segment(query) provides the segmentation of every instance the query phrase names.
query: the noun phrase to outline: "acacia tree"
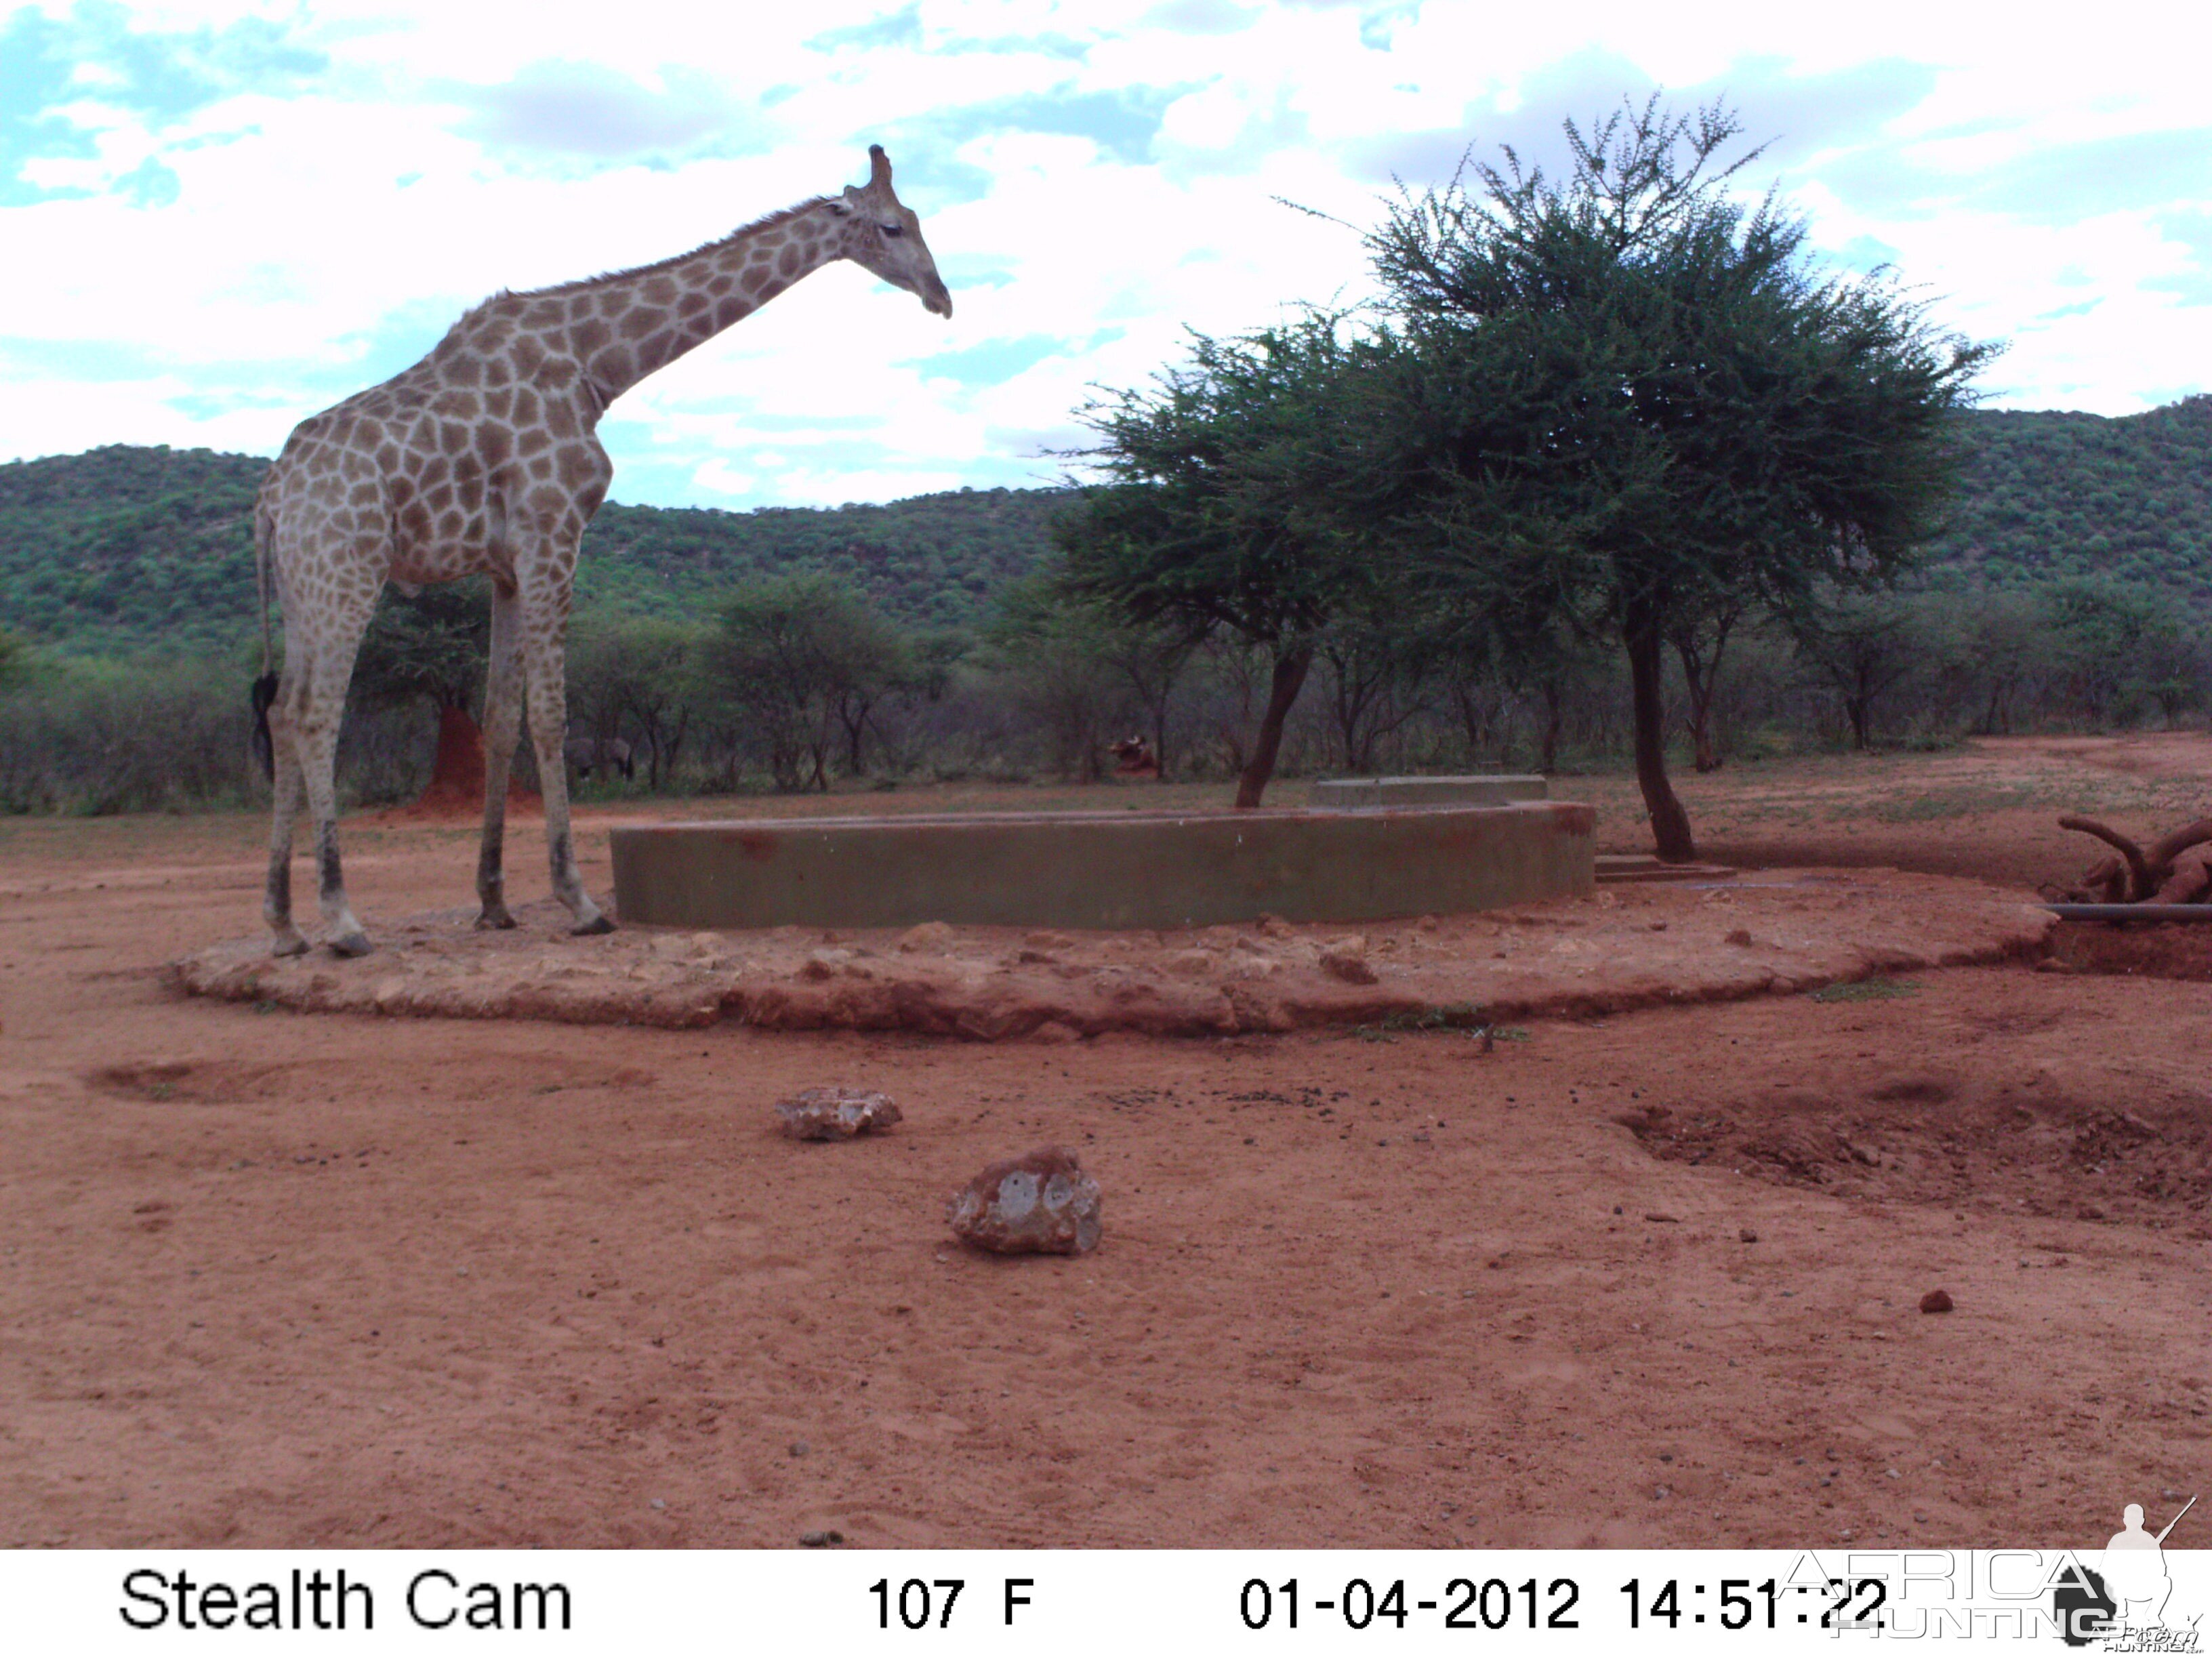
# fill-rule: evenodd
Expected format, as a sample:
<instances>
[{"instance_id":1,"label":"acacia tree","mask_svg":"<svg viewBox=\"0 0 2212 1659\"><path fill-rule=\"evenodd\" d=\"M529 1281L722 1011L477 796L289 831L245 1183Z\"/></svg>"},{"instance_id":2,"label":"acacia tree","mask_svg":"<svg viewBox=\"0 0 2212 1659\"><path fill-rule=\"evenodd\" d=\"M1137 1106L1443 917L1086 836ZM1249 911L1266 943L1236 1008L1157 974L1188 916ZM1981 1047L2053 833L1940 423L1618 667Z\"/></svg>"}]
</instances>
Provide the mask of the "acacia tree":
<instances>
[{"instance_id":1,"label":"acacia tree","mask_svg":"<svg viewBox=\"0 0 2212 1659\"><path fill-rule=\"evenodd\" d=\"M1133 625L1159 625L1190 641L1223 634L1269 654L1269 691L1239 781L1236 805L1256 808L1274 769L1285 722L1308 676L1320 636L1333 619L1364 610L1381 614L1394 565L1378 554L1382 517L1372 493L1395 482L1374 464L1369 436L1350 400L1364 363L1390 348L1387 336L1349 337L1336 313L1309 312L1289 324L1224 340L1195 333L1188 362L1164 370L1150 391L1121 391L1083 412L1101 442L1085 454L1104 477L1054 528L1070 592L1106 604Z\"/></svg>"},{"instance_id":2,"label":"acacia tree","mask_svg":"<svg viewBox=\"0 0 2212 1659\"><path fill-rule=\"evenodd\" d=\"M805 573L746 582L731 596L703 652L708 678L740 712L746 745L765 753L778 787L829 789L829 757L842 738L848 772L858 775L863 757L862 739L872 711L885 695L910 684L919 672L907 640L855 590L826 574Z\"/></svg>"},{"instance_id":3,"label":"acacia tree","mask_svg":"<svg viewBox=\"0 0 2212 1659\"><path fill-rule=\"evenodd\" d=\"M1701 775L1718 769L1722 762L1712 718L1721 667L1731 634L1744 618L1750 604L1747 596L1737 593L1719 596L1709 605L1680 605L1665 630L1681 667L1688 706L1685 722L1691 738L1694 768Z\"/></svg>"},{"instance_id":4,"label":"acacia tree","mask_svg":"<svg viewBox=\"0 0 2212 1659\"><path fill-rule=\"evenodd\" d=\"M1907 680L1933 654L1923 637L1918 610L1898 595L1846 592L1815 597L1793 608L1785 618L1801 659L1816 678L1838 695L1855 750L1870 748L1875 702Z\"/></svg>"},{"instance_id":5,"label":"acacia tree","mask_svg":"<svg viewBox=\"0 0 2212 1659\"><path fill-rule=\"evenodd\" d=\"M625 720L646 740L648 790L658 793L665 777L672 775L695 720L702 689L696 665L711 632L699 624L656 618L592 619L577 629L568 653L571 706L590 720L601 740L617 736L617 727Z\"/></svg>"},{"instance_id":6,"label":"acacia tree","mask_svg":"<svg viewBox=\"0 0 2212 1659\"><path fill-rule=\"evenodd\" d=\"M1404 337L1386 375L1367 377L1375 423L1403 447L1392 464L1421 498L1402 523L1437 589L1467 610L1565 614L1583 630L1620 638L1631 665L1637 772L1662 859L1693 859L1692 828L1666 773L1662 656L1669 635L1728 601L1793 604L1823 583L1856 587L1891 580L1936 529L1954 470L1951 418L1992 348L1936 334L1890 279L1820 276L1806 248L1806 227L1770 197L1747 207L1729 185L1759 151L1723 159L1741 125L1720 106L1671 116L1654 99L1584 128L1566 124L1571 171L1556 182L1514 155L1396 204L1368 243Z\"/></svg>"},{"instance_id":7,"label":"acacia tree","mask_svg":"<svg viewBox=\"0 0 2212 1659\"><path fill-rule=\"evenodd\" d=\"M2100 576L2068 576L2044 585L2040 597L2059 692L2087 720L2100 726L2114 717L2131 718L2146 701L2158 702L2169 721L2196 700L2190 629L2176 614L2172 595Z\"/></svg>"},{"instance_id":8,"label":"acacia tree","mask_svg":"<svg viewBox=\"0 0 2212 1659\"><path fill-rule=\"evenodd\" d=\"M983 633L994 663L1012 677L1050 732L1061 769L1093 782L1103 774L1102 747L1106 737L1126 735L1123 725L1109 733L1102 720L1121 721L1133 710L1146 724L1163 779L1170 775L1175 753L1172 716L1176 690L1200 641L1185 626L1130 622L1115 605L1068 592L1063 575L1047 568L1008 586Z\"/></svg>"},{"instance_id":9,"label":"acacia tree","mask_svg":"<svg viewBox=\"0 0 2212 1659\"><path fill-rule=\"evenodd\" d=\"M426 587L410 594L387 588L364 636L351 684L366 702L392 703L422 699L439 708L469 708L483 685L489 630L489 606L482 581L466 579Z\"/></svg>"},{"instance_id":10,"label":"acacia tree","mask_svg":"<svg viewBox=\"0 0 2212 1659\"><path fill-rule=\"evenodd\" d=\"M1062 775L1088 784L1103 775L1103 749L1127 714L1127 699L1103 647L1103 635L1118 623L1118 615L1102 604L1058 593L1048 575L1041 573L1011 585L981 633L981 661L1000 676L1008 703L1040 733L1049 763Z\"/></svg>"},{"instance_id":11,"label":"acacia tree","mask_svg":"<svg viewBox=\"0 0 2212 1659\"><path fill-rule=\"evenodd\" d=\"M1373 772L1377 744L1434 705L1441 654L1429 634L1407 618L1357 615L1334 623L1320 637L1317 651L1324 664L1330 716L1341 747L1346 770L1356 775Z\"/></svg>"},{"instance_id":12,"label":"acacia tree","mask_svg":"<svg viewBox=\"0 0 2212 1659\"><path fill-rule=\"evenodd\" d=\"M1596 673L1602 653L1555 608L1499 606L1452 613L1431 625L1439 642L1433 649L1444 668L1470 753L1480 748L1492 722L1504 718L1510 700L1531 697L1542 711L1534 733L1534 764L1541 774L1555 771L1564 734L1567 701L1571 690ZM1510 734L1507 730L1501 759L1510 763ZM1499 700L1494 708L1485 695L1486 689Z\"/></svg>"}]
</instances>

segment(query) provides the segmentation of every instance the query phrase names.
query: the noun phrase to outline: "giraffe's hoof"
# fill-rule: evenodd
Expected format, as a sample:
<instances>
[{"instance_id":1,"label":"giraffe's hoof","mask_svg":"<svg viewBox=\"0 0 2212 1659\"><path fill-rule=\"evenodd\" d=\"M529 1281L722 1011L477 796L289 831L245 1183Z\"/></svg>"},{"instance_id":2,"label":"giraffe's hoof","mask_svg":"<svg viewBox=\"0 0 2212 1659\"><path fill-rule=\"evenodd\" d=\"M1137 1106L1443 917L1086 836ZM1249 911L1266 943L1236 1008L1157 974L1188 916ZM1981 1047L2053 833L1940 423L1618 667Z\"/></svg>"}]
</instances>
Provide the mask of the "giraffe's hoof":
<instances>
[{"instance_id":1,"label":"giraffe's hoof","mask_svg":"<svg viewBox=\"0 0 2212 1659\"><path fill-rule=\"evenodd\" d=\"M605 934L617 931L616 924L609 918L603 915L593 917L590 921L578 923L570 931L573 936L587 936Z\"/></svg>"},{"instance_id":2,"label":"giraffe's hoof","mask_svg":"<svg viewBox=\"0 0 2212 1659\"><path fill-rule=\"evenodd\" d=\"M364 933L354 932L335 937L330 942L330 948L336 956L348 958L359 957L370 953L374 947Z\"/></svg>"},{"instance_id":3,"label":"giraffe's hoof","mask_svg":"<svg viewBox=\"0 0 2212 1659\"><path fill-rule=\"evenodd\" d=\"M272 957L283 958L305 954L309 949L308 941L295 931L276 936L271 949Z\"/></svg>"},{"instance_id":4,"label":"giraffe's hoof","mask_svg":"<svg viewBox=\"0 0 2212 1659\"><path fill-rule=\"evenodd\" d=\"M474 922L475 928L479 931L508 930L517 927L517 922L503 905L486 905Z\"/></svg>"}]
</instances>

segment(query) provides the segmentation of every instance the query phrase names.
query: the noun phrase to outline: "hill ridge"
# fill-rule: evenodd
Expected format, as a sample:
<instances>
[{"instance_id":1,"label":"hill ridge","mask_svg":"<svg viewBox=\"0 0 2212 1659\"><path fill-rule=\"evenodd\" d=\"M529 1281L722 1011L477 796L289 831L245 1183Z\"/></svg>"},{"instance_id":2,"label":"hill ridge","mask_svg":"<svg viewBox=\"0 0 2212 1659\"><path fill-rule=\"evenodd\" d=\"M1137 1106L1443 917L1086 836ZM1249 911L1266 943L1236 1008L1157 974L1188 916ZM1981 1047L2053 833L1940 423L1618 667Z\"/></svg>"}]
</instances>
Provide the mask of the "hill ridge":
<instances>
[{"instance_id":1,"label":"hill ridge","mask_svg":"<svg viewBox=\"0 0 2212 1659\"><path fill-rule=\"evenodd\" d=\"M0 464L0 623L74 650L225 648L254 631L250 507L266 460L209 450L110 445L72 454ZM720 591L748 576L811 568L848 577L908 627L960 629L980 623L1005 587L1034 568L1049 550L1048 524L1069 491L1000 489L931 493L884 504L731 509L605 505L587 532L578 580L578 605L619 614L698 614ZM2212 597L2212 394L2116 418L2069 411L1973 410L1962 417L1967 454L1958 508L1931 562L2000 587L2054 577L2100 574Z\"/></svg>"}]
</instances>

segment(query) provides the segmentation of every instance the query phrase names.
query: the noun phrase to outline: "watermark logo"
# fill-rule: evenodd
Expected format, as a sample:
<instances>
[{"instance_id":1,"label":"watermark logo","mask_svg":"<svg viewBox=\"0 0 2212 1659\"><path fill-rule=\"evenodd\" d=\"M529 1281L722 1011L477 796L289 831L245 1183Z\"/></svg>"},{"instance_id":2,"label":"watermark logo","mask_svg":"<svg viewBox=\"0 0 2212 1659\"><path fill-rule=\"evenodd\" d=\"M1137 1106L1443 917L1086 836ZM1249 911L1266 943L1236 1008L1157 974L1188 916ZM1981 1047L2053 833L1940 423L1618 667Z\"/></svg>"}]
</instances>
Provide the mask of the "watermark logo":
<instances>
[{"instance_id":1,"label":"watermark logo","mask_svg":"<svg viewBox=\"0 0 2212 1659\"><path fill-rule=\"evenodd\" d=\"M2142 1506L2130 1503L2123 1511L2123 1527L2106 1545L2098 1571L2072 1561L2053 1583L2053 1610L2067 1645L2079 1647L2096 1641L2106 1652L2192 1653L2199 1651L2201 1614L2179 1626L2165 1622L2172 1589L2162 1548L2166 1538L2197 1501L2193 1495L2156 1535L2146 1531Z\"/></svg>"},{"instance_id":2,"label":"watermark logo","mask_svg":"<svg viewBox=\"0 0 2212 1659\"><path fill-rule=\"evenodd\" d=\"M2178 1591L2162 1547L2197 1501L2193 1497L2154 1534L2147 1529L2141 1505L2125 1505L2121 1527L2100 1553L2090 1549L1864 1550L1802 1555L1785 1581L1788 1595L1853 1592L1820 1622L1828 1633L1890 1642L2060 1638L2066 1647L2111 1653L2203 1653L2203 1584L2190 1561Z\"/></svg>"}]
</instances>

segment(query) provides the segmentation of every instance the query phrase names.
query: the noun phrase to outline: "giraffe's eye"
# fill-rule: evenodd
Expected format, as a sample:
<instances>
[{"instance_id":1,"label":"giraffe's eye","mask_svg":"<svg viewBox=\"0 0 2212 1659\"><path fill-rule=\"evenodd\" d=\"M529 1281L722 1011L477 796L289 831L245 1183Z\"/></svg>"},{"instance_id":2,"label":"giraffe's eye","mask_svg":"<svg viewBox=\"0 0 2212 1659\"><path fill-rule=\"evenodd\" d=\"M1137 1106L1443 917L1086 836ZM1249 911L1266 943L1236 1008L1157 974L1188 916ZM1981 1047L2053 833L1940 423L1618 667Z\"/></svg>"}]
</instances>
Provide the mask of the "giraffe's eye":
<instances>
[{"instance_id":1,"label":"giraffe's eye","mask_svg":"<svg viewBox=\"0 0 2212 1659\"><path fill-rule=\"evenodd\" d=\"M884 235L889 238L898 238L903 235L903 227L896 225L883 225L879 227Z\"/></svg>"}]
</instances>

